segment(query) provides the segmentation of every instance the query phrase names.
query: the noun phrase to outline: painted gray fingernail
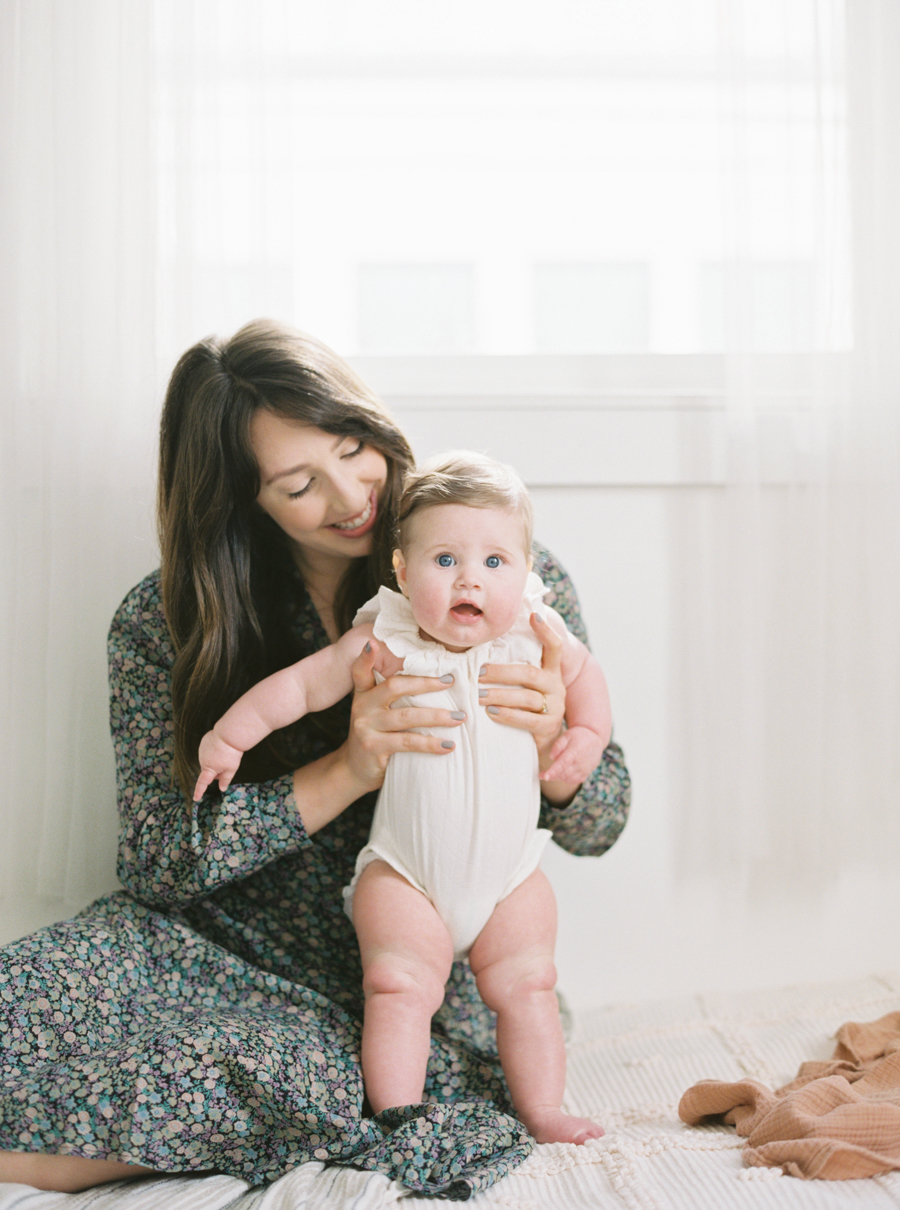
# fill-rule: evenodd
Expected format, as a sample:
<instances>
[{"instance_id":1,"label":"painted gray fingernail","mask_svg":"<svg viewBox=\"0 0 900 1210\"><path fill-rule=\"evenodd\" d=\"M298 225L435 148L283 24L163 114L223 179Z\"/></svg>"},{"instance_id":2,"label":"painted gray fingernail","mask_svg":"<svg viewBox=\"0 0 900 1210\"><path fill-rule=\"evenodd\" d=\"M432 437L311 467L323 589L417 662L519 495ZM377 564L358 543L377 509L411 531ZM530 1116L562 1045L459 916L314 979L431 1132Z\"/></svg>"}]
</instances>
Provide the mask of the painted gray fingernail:
<instances>
[{"instance_id":1,"label":"painted gray fingernail","mask_svg":"<svg viewBox=\"0 0 900 1210\"><path fill-rule=\"evenodd\" d=\"M364 651L367 653L371 653L372 647L371 649L371 644L368 640L365 645Z\"/></svg>"},{"instance_id":2,"label":"painted gray fingernail","mask_svg":"<svg viewBox=\"0 0 900 1210\"><path fill-rule=\"evenodd\" d=\"M486 673L486 666L481 666L479 670L479 677L484 676Z\"/></svg>"},{"instance_id":3,"label":"painted gray fingernail","mask_svg":"<svg viewBox=\"0 0 900 1210\"><path fill-rule=\"evenodd\" d=\"M441 683L448 684L453 683L454 679L453 674L445 674L439 678Z\"/></svg>"},{"instance_id":4,"label":"painted gray fingernail","mask_svg":"<svg viewBox=\"0 0 900 1210\"><path fill-rule=\"evenodd\" d=\"M461 711L455 711L450 713L452 719L461 721L465 719L465 713Z\"/></svg>"},{"instance_id":5,"label":"painted gray fingernail","mask_svg":"<svg viewBox=\"0 0 900 1210\"><path fill-rule=\"evenodd\" d=\"M450 750L454 748L455 744L449 741L442 741L441 746L442 748Z\"/></svg>"},{"instance_id":6,"label":"painted gray fingernail","mask_svg":"<svg viewBox=\"0 0 900 1210\"><path fill-rule=\"evenodd\" d=\"M485 688L479 688L478 694L480 699L486 697L489 691Z\"/></svg>"},{"instance_id":7,"label":"painted gray fingernail","mask_svg":"<svg viewBox=\"0 0 900 1210\"><path fill-rule=\"evenodd\" d=\"M487 713L495 715L499 713L499 709L495 706L489 706L485 709L487 709Z\"/></svg>"}]
</instances>

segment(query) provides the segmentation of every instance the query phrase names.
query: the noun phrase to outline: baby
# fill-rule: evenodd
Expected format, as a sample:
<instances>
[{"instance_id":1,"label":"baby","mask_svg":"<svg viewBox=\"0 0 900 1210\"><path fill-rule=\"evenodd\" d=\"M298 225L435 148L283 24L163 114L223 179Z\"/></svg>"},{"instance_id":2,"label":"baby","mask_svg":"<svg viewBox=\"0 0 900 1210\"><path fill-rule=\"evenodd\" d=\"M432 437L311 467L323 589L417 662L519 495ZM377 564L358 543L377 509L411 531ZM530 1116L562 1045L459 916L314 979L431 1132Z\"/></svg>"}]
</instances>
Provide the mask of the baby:
<instances>
[{"instance_id":1,"label":"baby","mask_svg":"<svg viewBox=\"0 0 900 1210\"><path fill-rule=\"evenodd\" d=\"M369 837L344 896L359 941L366 991L361 1059L368 1098L374 1112L422 1101L429 1052L431 1018L440 1006L453 958L468 957L484 1002L497 1013L497 1047L516 1113L537 1141L582 1143L604 1133L594 1122L563 1113L565 1050L555 990L556 901L538 862L550 832L537 828L540 803L539 778L579 784L596 766L611 736L610 710L602 671L587 649L542 600L546 588L531 570L531 507L525 487L510 468L478 454L447 455L409 476L400 505L399 548L392 556L399 594L383 586L338 642L262 681L245 694L202 739L196 800L215 779L226 789L244 753L272 731L341 700L353 688L351 666L366 644L375 650L378 681L401 673L440 678L448 688L394 703L450 709L463 725L443 731L449 756L399 752L390 758ZM537 611L562 639L562 678L566 688L566 727L551 749L551 766L539 775L537 747L529 730L495 723L478 701L482 667L490 663L541 663L542 649L529 620Z\"/></svg>"}]
</instances>

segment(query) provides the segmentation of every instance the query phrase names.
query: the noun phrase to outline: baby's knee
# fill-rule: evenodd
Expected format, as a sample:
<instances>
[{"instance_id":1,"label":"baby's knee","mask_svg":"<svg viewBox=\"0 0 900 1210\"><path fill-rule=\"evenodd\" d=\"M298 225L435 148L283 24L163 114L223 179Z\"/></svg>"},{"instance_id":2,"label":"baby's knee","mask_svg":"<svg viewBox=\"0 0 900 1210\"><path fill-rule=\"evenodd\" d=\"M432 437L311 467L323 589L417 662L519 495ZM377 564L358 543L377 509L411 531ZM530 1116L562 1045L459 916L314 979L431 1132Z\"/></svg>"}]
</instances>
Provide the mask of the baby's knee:
<instances>
[{"instance_id":1,"label":"baby's knee","mask_svg":"<svg viewBox=\"0 0 900 1210\"><path fill-rule=\"evenodd\" d=\"M476 981L482 998L489 1008L496 1012L501 1012L510 1005L540 994L554 991L557 980L557 972L552 956L545 954L525 958L517 957L502 959L483 968L476 974Z\"/></svg>"},{"instance_id":2,"label":"baby's knee","mask_svg":"<svg viewBox=\"0 0 900 1210\"><path fill-rule=\"evenodd\" d=\"M436 974L426 966L418 966L406 959L385 955L368 964L364 971L363 988L366 998L374 996L392 996L434 1015L444 999L444 984Z\"/></svg>"}]
</instances>

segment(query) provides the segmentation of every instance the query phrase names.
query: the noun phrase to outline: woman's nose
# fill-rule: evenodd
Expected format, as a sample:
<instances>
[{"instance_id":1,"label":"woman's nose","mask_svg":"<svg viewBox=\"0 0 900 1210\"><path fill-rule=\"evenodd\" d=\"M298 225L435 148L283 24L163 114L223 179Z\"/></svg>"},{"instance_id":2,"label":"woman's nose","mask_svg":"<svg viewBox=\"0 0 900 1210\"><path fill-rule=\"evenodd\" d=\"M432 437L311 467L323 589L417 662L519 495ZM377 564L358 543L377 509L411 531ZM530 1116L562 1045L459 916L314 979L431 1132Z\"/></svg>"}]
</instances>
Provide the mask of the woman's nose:
<instances>
[{"instance_id":1,"label":"woman's nose","mask_svg":"<svg viewBox=\"0 0 900 1210\"><path fill-rule=\"evenodd\" d=\"M363 483L350 467L346 465L339 464L330 477L332 505L335 510L344 512L350 515L354 515L364 509L368 500L370 490L368 485Z\"/></svg>"}]
</instances>

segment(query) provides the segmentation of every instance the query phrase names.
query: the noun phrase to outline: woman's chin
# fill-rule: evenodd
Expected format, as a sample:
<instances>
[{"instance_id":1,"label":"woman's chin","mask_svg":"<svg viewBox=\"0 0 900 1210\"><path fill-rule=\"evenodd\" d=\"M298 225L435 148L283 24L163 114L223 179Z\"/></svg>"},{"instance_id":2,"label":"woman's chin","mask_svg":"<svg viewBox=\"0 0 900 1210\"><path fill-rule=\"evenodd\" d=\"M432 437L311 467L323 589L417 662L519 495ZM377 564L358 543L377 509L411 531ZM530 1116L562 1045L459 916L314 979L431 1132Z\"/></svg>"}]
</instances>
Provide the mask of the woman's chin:
<instances>
[{"instance_id":1,"label":"woman's chin","mask_svg":"<svg viewBox=\"0 0 900 1210\"><path fill-rule=\"evenodd\" d=\"M301 571L307 566L311 566L322 560L335 560L346 561L366 557L372 553L374 541L371 532L351 542L345 539L337 538L328 527L314 533L300 537L289 535L294 558Z\"/></svg>"}]
</instances>

